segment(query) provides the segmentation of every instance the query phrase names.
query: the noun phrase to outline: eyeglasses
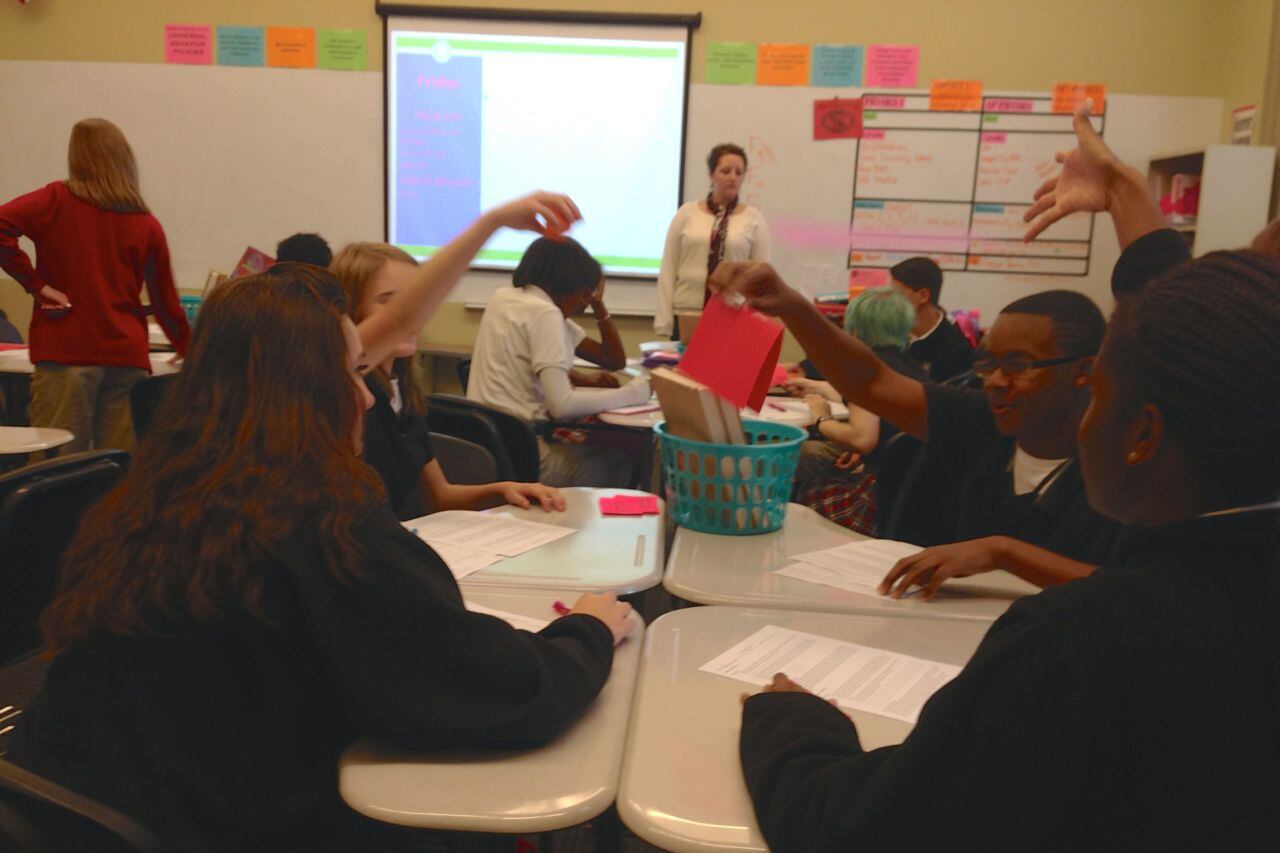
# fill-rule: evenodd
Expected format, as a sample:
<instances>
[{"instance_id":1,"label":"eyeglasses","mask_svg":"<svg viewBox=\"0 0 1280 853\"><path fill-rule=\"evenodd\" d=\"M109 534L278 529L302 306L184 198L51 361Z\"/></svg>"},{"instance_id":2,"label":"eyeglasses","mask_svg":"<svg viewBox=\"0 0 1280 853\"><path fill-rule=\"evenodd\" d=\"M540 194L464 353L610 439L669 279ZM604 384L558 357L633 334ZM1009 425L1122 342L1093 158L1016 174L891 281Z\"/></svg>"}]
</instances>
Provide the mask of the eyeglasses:
<instances>
[{"instance_id":1,"label":"eyeglasses","mask_svg":"<svg viewBox=\"0 0 1280 853\"><path fill-rule=\"evenodd\" d=\"M975 359L973 366L973 374L983 379L995 373L997 369L1003 372L1006 377L1013 378L1021 375L1032 369L1064 364L1080 360L1089 356L1067 356L1043 359L1033 359L1024 353L1012 353L997 357L981 352Z\"/></svg>"}]
</instances>

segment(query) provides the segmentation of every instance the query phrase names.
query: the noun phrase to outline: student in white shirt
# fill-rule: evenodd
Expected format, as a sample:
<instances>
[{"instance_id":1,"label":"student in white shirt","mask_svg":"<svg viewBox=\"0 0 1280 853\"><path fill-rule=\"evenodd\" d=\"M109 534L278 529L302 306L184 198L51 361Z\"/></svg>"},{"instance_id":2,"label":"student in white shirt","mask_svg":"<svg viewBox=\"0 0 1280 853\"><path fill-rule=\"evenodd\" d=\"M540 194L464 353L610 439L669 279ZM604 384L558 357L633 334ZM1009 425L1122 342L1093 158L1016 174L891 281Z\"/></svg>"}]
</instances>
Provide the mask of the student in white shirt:
<instances>
[{"instance_id":1,"label":"student in white shirt","mask_svg":"<svg viewBox=\"0 0 1280 853\"><path fill-rule=\"evenodd\" d=\"M739 201L739 193L748 165L745 151L735 144L720 144L713 148L707 158L711 187L706 199L686 203L678 209L668 229L658 281L658 308L654 323L655 333L675 336L674 314L678 311L701 311L706 301L706 281L720 261L770 260L770 233L759 209Z\"/></svg>"},{"instance_id":2,"label":"student in white shirt","mask_svg":"<svg viewBox=\"0 0 1280 853\"><path fill-rule=\"evenodd\" d=\"M648 380L639 377L620 388L574 387L572 365L575 354L608 369L619 369L625 361L621 341L603 300L604 280L601 267L579 243L567 238L541 238L532 243L513 274L513 288L500 288L487 305L476 341L467 390L467 398L498 407L531 422L579 418L617 407L638 404L650 399ZM618 487L630 484L631 463L623 452L602 447L545 443L540 437L541 482L554 486ZM568 318L584 312L590 306L602 338L595 340Z\"/></svg>"}]
</instances>

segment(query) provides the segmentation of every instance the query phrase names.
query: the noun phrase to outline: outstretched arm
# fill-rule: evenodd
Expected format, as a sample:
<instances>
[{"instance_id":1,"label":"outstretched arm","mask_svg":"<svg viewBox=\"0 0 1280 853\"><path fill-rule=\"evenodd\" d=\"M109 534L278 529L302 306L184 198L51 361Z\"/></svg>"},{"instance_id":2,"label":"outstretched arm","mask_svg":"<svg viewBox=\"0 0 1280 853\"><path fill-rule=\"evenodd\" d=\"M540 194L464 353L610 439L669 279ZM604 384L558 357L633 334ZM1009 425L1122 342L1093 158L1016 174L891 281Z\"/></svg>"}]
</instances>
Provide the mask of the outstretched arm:
<instances>
[{"instance_id":1,"label":"outstretched arm","mask_svg":"<svg viewBox=\"0 0 1280 853\"><path fill-rule=\"evenodd\" d=\"M579 210L568 196L543 192L537 192L484 213L460 235L438 251L420 267L412 283L389 301L385 310L379 311L359 324L358 329L369 363L378 364L394 354L406 340L414 339L455 285L484 243L501 227L545 233L549 223L556 223L560 231L581 218Z\"/></svg>"},{"instance_id":2,"label":"outstretched arm","mask_svg":"<svg viewBox=\"0 0 1280 853\"><path fill-rule=\"evenodd\" d=\"M755 309L781 318L822 374L847 400L895 424L904 431L922 440L927 439L927 406L923 384L891 369L858 339L842 331L819 313L815 306L785 283L771 266L764 262L721 262L708 282L714 292L740 293Z\"/></svg>"}]
</instances>

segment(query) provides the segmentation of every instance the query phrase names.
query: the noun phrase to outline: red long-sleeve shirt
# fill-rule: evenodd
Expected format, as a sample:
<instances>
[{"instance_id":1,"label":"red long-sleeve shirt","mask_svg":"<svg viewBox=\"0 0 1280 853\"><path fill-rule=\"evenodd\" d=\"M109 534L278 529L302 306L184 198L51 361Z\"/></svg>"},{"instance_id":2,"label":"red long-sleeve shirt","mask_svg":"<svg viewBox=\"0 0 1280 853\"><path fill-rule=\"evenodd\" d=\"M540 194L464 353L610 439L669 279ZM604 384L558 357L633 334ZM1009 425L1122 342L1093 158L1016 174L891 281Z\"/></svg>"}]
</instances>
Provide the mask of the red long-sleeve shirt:
<instances>
[{"instance_id":1,"label":"red long-sleeve shirt","mask_svg":"<svg viewBox=\"0 0 1280 853\"><path fill-rule=\"evenodd\" d=\"M184 354L191 333L175 289L166 239L160 223L149 213L119 213L101 209L73 195L60 180L0 206L0 267L35 297L46 284L66 294L73 307L62 317L48 318L41 309L34 312L29 330L30 352L32 362L48 361L77 365L128 366L149 369L146 311L139 296L144 283L156 318L178 354ZM30 238L38 251L35 267L17 242L20 235Z\"/></svg>"}]
</instances>

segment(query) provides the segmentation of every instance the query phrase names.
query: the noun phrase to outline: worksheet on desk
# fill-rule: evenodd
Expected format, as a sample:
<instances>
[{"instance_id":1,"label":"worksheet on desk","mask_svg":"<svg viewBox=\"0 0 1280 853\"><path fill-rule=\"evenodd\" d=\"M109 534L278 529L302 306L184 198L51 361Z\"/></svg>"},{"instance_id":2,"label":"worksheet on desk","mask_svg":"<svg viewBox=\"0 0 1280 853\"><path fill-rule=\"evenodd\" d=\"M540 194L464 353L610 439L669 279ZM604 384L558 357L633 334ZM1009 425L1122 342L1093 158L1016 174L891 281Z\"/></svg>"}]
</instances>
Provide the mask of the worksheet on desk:
<instances>
[{"instance_id":1,"label":"worksheet on desk","mask_svg":"<svg viewBox=\"0 0 1280 853\"><path fill-rule=\"evenodd\" d=\"M877 586L900 559L918 553L923 549L913 544L892 540L869 539L851 542L833 548L796 555L791 558L794 562L776 571L777 574L862 594L878 594Z\"/></svg>"},{"instance_id":2,"label":"worksheet on desk","mask_svg":"<svg viewBox=\"0 0 1280 853\"><path fill-rule=\"evenodd\" d=\"M474 551L509 557L513 557L576 532L573 528L527 521L502 514L491 514L453 509L406 522L405 526L433 547L440 543L468 548Z\"/></svg>"},{"instance_id":3,"label":"worksheet on desk","mask_svg":"<svg viewBox=\"0 0 1280 853\"><path fill-rule=\"evenodd\" d=\"M779 671L821 698L834 700L842 707L876 714L914 724L924 704L933 694L961 671L960 667L774 626L766 626L703 666L699 670L760 686L769 682Z\"/></svg>"}]
</instances>

